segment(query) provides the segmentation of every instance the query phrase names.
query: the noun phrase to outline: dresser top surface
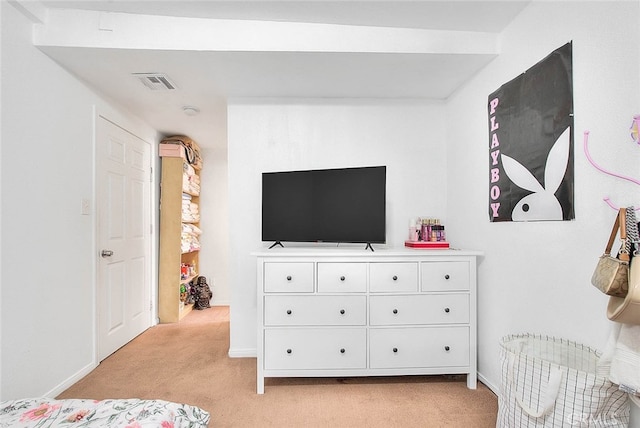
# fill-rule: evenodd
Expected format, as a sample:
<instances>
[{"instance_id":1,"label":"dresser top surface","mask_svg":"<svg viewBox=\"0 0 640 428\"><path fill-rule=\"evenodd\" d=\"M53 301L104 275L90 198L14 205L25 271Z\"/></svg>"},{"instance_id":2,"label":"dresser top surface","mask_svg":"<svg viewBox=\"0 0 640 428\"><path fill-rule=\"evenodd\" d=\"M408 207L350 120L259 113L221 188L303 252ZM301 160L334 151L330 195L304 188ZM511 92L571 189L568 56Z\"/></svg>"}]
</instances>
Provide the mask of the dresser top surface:
<instances>
[{"instance_id":1,"label":"dresser top surface","mask_svg":"<svg viewBox=\"0 0 640 428\"><path fill-rule=\"evenodd\" d=\"M276 247L269 249L265 248L252 252L250 255L263 258L280 257L294 258L297 257L341 257L371 259L394 257L408 258L433 257L472 256L482 256L483 252L474 250L456 249L428 249L394 248L374 247L374 251L367 249L363 245L360 247L330 247L326 246L318 247Z\"/></svg>"}]
</instances>

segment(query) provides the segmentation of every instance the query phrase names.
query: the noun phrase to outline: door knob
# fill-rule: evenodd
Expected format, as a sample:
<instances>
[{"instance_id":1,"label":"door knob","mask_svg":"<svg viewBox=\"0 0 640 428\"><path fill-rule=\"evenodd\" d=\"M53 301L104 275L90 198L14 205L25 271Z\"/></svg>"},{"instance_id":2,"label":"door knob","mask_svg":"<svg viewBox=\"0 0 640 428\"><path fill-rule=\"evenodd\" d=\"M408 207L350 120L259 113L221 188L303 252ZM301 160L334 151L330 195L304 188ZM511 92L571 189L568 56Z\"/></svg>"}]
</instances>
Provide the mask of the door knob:
<instances>
[{"instance_id":1,"label":"door knob","mask_svg":"<svg viewBox=\"0 0 640 428\"><path fill-rule=\"evenodd\" d=\"M113 251L111 250L102 250L101 252L101 256L104 257L109 257L113 255Z\"/></svg>"}]
</instances>

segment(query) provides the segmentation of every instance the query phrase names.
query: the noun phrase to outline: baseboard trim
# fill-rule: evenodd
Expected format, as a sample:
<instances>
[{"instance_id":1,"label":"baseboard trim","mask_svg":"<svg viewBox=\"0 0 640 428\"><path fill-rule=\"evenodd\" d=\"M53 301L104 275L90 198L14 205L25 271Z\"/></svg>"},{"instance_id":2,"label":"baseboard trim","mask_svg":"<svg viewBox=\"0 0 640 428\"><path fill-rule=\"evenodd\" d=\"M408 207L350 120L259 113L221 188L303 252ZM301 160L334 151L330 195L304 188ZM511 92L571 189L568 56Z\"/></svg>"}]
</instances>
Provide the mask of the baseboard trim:
<instances>
[{"instance_id":1,"label":"baseboard trim","mask_svg":"<svg viewBox=\"0 0 640 428\"><path fill-rule=\"evenodd\" d=\"M212 307L213 306L230 306L230 302L226 301L214 301L210 303Z\"/></svg>"},{"instance_id":2,"label":"baseboard trim","mask_svg":"<svg viewBox=\"0 0 640 428\"><path fill-rule=\"evenodd\" d=\"M43 395L43 397L47 397L54 398L58 395L83 378L96 368L98 364L94 363L90 363L71 376Z\"/></svg>"},{"instance_id":3,"label":"baseboard trim","mask_svg":"<svg viewBox=\"0 0 640 428\"><path fill-rule=\"evenodd\" d=\"M491 390L496 396L499 395L500 388L491 382L489 382L485 376L480 373L478 373L478 380L481 382Z\"/></svg>"},{"instance_id":4,"label":"baseboard trim","mask_svg":"<svg viewBox=\"0 0 640 428\"><path fill-rule=\"evenodd\" d=\"M255 348L236 349L230 348L228 352L228 356L231 358L256 358L257 356L257 349Z\"/></svg>"}]
</instances>

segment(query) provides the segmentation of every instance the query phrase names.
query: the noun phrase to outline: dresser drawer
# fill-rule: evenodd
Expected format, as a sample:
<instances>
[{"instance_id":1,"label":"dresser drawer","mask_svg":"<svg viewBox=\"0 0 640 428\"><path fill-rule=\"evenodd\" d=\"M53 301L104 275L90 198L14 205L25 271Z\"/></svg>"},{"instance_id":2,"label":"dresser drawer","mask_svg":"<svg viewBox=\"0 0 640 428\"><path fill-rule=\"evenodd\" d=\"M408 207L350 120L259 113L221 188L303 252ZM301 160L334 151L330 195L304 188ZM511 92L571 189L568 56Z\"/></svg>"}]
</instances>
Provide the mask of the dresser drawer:
<instances>
[{"instance_id":1,"label":"dresser drawer","mask_svg":"<svg viewBox=\"0 0 640 428\"><path fill-rule=\"evenodd\" d=\"M448 291L469 290L470 285L469 268L469 262L422 262L421 265L422 272L421 291Z\"/></svg>"},{"instance_id":2,"label":"dresser drawer","mask_svg":"<svg viewBox=\"0 0 640 428\"><path fill-rule=\"evenodd\" d=\"M370 330L370 368L404 368L437 367L463 367L468 366L470 361L469 327L419 327L417 328L394 328L386 329L378 328Z\"/></svg>"},{"instance_id":3,"label":"dresser drawer","mask_svg":"<svg viewBox=\"0 0 640 428\"><path fill-rule=\"evenodd\" d=\"M418 263L370 263L370 292L413 292L418 291Z\"/></svg>"},{"instance_id":4,"label":"dresser drawer","mask_svg":"<svg viewBox=\"0 0 640 428\"><path fill-rule=\"evenodd\" d=\"M335 325L366 325L366 296L352 295L344 296L313 295L295 296L270 295L264 297L264 324L270 326Z\"/></svg>"},{"instance_id":5,"label":"dresser drawer","mask_svg":"<svg viewBox=\"0 0 640 428\"><path fill-rule=\"evenodd\" d=\"M314 292L314 264L310 262L296 262L288 263L270 262L264 264L264 292Z\"/></svg>"},{"instance_id":6,"label":"dresser drawer","mask_svg":"<svg viewBox=\"0 0 640 428\"><path fill-rule=\"evenodd\" d=\"M367 341L366 334L366 328L321 328L299 329L292 328L264 329L264 368L268 370L324 369L357 369L366 368Z\"/></svg>"},{"instance_id":7,"label":"dresser drawer","mask_svg":"<svg viewBox=\"0 0 640 428\"><path fill-rule=\"evenodd\" d=\"M364 263L318 263L317 267L318 271L318 292L366 292L367 284L367 278L366 271L367 265Z\"/></svg>"},{"instance_id":8,"label":"dresser drawer","mask_svg":"<svg viewBox=\"0 0 640 428\"><path fill-rule=\"evenodd\" d=\"M469 322L469 294L455 294L407 295L397 296L370 296L370 325L408 325L431 324L464 324Z\"/></svg>"}]
</instances>

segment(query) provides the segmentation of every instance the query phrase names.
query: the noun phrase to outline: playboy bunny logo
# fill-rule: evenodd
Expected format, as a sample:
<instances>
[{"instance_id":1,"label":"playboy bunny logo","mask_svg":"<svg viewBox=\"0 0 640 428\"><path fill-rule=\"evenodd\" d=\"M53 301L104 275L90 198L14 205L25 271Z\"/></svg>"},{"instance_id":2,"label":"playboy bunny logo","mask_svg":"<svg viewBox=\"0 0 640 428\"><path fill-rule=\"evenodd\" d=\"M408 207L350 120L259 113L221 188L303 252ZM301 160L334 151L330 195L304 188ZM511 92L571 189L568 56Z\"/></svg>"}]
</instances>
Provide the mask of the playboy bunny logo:
<instances>
[{"instance_id":1,"label":"playboy bunny logo","mask_svg":"<svg viewBox=\"0 0 640 428\"><path fill-rule=\"evenodd\" d=\"M568 127L556 141L550 151L546 161L544 176L544 188L538 181L531 172L516 160L501 153L501 160L504 171L510 180L520 188L534 192L524 197L517 203L512 212L512 221L563 220L562 207L555 194L563 180L568 165L570 144L570 128Z\"/></svg>"}]
</instances>

